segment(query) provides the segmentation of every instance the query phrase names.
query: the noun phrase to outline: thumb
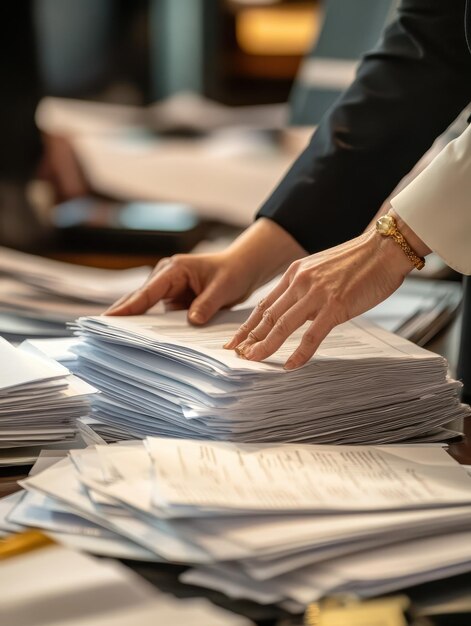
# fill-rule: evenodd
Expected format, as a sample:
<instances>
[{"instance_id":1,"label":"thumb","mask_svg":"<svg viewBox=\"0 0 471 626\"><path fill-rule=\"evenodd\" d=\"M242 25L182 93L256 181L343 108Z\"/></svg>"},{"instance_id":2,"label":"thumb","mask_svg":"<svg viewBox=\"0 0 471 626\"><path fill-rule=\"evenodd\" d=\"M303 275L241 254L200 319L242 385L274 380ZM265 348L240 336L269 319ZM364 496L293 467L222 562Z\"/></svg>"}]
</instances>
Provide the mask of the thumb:
<instances>
[{"instance_id":1,"label":"thumb","mask_svg":"<svg viewBox=\"0 0 471 626\"><path fill-rule=\"evenodd\" d=\"M188 318L189 322L193 324L200 325L209 321L227 302L227 287L219 281L214 281L197 297L193 301L189 309Z\"/></svg>"}]
</instances>

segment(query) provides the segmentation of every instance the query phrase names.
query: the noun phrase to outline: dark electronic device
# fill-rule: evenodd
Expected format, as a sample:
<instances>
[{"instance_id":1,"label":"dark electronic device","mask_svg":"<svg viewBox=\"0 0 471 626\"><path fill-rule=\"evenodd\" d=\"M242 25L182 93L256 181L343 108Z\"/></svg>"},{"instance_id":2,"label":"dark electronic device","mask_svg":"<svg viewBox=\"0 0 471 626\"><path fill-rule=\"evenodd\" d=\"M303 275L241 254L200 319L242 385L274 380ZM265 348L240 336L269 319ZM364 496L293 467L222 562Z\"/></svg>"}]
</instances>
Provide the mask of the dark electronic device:
<instances>
[{"instance_id":1,"label":"dark electronic device","mask_svg":"<svg viewBox=\"0 0 471 626\"><path fill-rule=\"evenodd\" d=\"M71 200L57 205L50 214L51 224L55 230L60 244L65 246L69 249L82 251L130 253L134 252L145 253L171 253L188 251L203 238L206 227L191 206L182 203L137 201L133 202L120 202L94 197L85 197Z\"/></svg>"}]
</instances>

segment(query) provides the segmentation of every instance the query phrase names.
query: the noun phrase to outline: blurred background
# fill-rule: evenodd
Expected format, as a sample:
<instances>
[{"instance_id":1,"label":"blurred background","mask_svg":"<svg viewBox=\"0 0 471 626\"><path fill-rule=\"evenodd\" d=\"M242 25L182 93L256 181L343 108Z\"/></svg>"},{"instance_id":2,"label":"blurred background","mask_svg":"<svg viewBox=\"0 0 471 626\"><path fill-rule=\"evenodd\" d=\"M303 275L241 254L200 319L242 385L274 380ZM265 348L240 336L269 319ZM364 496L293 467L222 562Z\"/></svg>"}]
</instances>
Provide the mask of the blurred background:
<instances>
[{"instance_id":1,"label":"blurred background","mask_svg":"<svg viewBox=\"0 0 471 626\"><path fill-rule=\"evenodd\" d=\"M31 3L32 18L37 38L38 65L44 87L49 94L59 96L113 98L128 103L146 104L181 91L194 91L226 104L244 104L286 102L301 59L318 34L321 17L321 6L318 0L291 1L197 0L137 0L131 3L118 0L37 0Z\"/></svg>"},{"instance_id":2,"label":"blurred background","mask_svg":"<svg viewBox=\"0 0 471 626\"><path fill-rule=\"evenodd\" d=\"M314 125L352 79L361 54L375 45L385 24L394 14L396 0L146 0L26 0L1 3L0 118L0 244L70 260L115 266L122 261L109 258L113 252L127 265L154 261L160 254L190 249L218 224L231 228L229 236L250 223L258 207L306 143Z\"/></svg>"}]
</instances>

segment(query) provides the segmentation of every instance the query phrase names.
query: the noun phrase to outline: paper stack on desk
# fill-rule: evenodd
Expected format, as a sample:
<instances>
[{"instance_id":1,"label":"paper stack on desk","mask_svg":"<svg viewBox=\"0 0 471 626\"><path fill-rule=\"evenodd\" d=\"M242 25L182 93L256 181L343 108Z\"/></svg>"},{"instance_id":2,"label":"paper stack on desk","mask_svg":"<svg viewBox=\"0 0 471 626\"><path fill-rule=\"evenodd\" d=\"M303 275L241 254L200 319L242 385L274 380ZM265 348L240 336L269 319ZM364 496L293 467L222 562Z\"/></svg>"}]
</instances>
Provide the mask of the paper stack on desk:
<instances>
[{"instance_id":1,"label":"paper stack on desk","mask_svg":"<svg viewBox=\"0 0 471 626\"><path fill-rule=\"evenodd\" d=\"M164 314L135 317L87 317L78 320L77 327L83 340L77 349L79 356L78 373L102 392L93 402L93 417L107 426L108 438L124 438L156 435L250 442L264 441L330 443L388 443L406 440L433 441L446 439L451 434L442 428L445 423L470 415L470 407L460 404L458 396L460 384L447 378L445 359L361 320L347 323L333 330L307 365L289 373L281 367L298 344L303 332L302 328L291 336L275 355L261 363L247 361L222 347L248 315L247 311L221 312L213 322L202 328L190 327L185 311Z\"/></svg>"},{"instance_id":2,"label":"paper stack on desk","mask_svg":"<svg viewBox=\"0 0 471 626\"><path fill-rule=\"evenodd\" d=\"M462 300L462 287L460 283L451 281L424 279L414 277L405 280L399 289L387 299L366 313L362 317L370 320L381 327L396 333L422 346L429 341L452 320Z\"/></svg>"},{"instance_id":3,"label":"paper stack on desk","mask_svg":"<svg viewBox=\"0 0 471 626\"><path fill-rule=\"evenodd\" d=\"M125 293L139 287L148 275L149 268L144 267L127 270L108 270L85 267L51 260L0 247L0 335L7 335L15 338L34 337L56 337L71 334L64 325L82 315L99 315L110 305Z\"/></svg>"},{"instance_id":4,"label":"paper stack on desk","mask_svg":"<svg viewBox=\"0 0 471 626\"><path fill-rule=\"evenodd\" d=\"M89 396L97 391L87 383L71 375L65 367L51 360L47 360L14 347L4 339L0 338L0 449L58 443L67 443L74 439L76 432L75 419L88 413L89 409Z\"/></svg>"},{"instance_id":5,"label":"paper stack on desk","mask_svg":"<svg viewBox=\"0 0 471 626\"><path fill-rule=\"evenodd\" d=\"M75 535L91 522L154 554L156 559L195 565L195 569L184 574L182 580L218 589L231 596L251 598L263 603L294 601L299 606L328 594L348 592L366 596L393 590L412 584L471 570L471 476L439 446L317 446L293 444L235 444L150 438L143 442L131 442L72 451L69 457L22 482L27 494L6 514L9 523L57 530L57 525Z\"/></svg>"}]
</instances>

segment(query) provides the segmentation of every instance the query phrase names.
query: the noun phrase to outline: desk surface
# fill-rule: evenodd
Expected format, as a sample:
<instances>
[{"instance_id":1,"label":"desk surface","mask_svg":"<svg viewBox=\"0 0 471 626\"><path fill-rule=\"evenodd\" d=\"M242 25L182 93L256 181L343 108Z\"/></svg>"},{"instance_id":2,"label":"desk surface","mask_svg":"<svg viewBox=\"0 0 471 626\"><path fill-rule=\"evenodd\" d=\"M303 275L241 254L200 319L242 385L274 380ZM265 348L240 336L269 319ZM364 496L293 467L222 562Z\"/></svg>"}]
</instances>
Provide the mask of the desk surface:
<instances>
[{"instance_id":1,"label":"desk surface","mask_svg":"<svg viewBox=\"0 0 471 626\"><path fill-rule=\"evenodd\" d=\"M132 562L124 562L130 567L161 590L170 592L177 596L188 597L203 596L208 598L219 605L246 616L258 624L266 626L279 623L280 619L285 624L299 624L299 621L294 620L281 610L275 607L261 606L249 601L236 601L230 600L220 593L178 583L178 576L185 568L180 566L163 564ZM457 361L459 334L461 320L457 318L448 329L443 332L426 347L448 358L453 372ZM471 589L471 573L419 587L412 590L412 597L420 599L435 597L439 594L445 594L452 590L460 589L467 590ZM17 481L25 477L29 468L24 467L0 468L0 497L18 490ZM452 444L449 449L450 454L461 463L471 464L471 419L464 425L465 439L457 443Z\"/></svg>"}]
</instances>

